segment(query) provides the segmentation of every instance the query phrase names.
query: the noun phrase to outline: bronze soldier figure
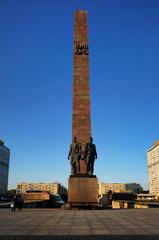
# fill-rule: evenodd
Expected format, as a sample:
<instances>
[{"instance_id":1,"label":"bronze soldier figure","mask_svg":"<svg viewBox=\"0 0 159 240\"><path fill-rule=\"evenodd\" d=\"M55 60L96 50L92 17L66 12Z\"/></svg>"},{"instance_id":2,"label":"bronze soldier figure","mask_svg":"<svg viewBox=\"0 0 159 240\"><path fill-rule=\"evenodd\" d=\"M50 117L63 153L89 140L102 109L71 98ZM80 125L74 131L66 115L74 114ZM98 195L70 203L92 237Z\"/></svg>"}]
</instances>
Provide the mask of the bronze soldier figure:
<instances>
[{"instance_id":1,"label":"bronze soldier figure","mask_svg":"<svg viewBox=\"0 0 159 240\"><path fill-rule=\"evenodd\" d=\"M77 143L76 137L73 138L73 142L70 146L70 150L68 156L68 161L70 158L70 163L72 167L73 171L74 176L75 175L80 173L80 161L79 163L81 156L82 152L81 147L81 145L78 141Z\"/></svg>"},{"instance_id":2,"label":"bronze soldier figure","mask_svg":"<svg viewBox=\"0 0 159 240\"><path fill-rule=\"evenodd\" d=\"M90 137L90 143L87 143L85 147L84 154L87 166L87 172L89 175L93 175L94 169L94 163L96 158L97 160L97 156L96 147L94 143L93 145L93 139L94 138Z\"/></svg>"}]
</instances>

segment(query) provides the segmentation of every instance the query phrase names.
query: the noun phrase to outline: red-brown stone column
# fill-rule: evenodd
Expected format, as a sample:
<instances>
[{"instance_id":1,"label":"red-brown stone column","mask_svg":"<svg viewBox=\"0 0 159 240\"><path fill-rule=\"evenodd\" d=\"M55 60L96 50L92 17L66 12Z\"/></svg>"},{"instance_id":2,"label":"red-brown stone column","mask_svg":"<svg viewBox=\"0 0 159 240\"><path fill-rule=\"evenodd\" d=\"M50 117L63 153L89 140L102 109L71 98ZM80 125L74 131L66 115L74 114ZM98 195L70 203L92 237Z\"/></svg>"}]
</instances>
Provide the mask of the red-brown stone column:
<instances>
[{"instance_id":1,"label":"red-brown stone column","mask_svg":"<svg viewBox=\"0 0 159 240\"><path fill-rule=\"evenodd\" d=\"M90 85L89 74L88 43L88 28L87 11L76 11L74 15L74 67L73 98L73 104L72 127L72 137L76 137L78 142L82 143L82 149L86 143L90 140L91 132L91 127L90 104ZM81 173L85 173L86 169L85 162L81 160L80 163L81 169Z\"/></svg>"}]
</instances>

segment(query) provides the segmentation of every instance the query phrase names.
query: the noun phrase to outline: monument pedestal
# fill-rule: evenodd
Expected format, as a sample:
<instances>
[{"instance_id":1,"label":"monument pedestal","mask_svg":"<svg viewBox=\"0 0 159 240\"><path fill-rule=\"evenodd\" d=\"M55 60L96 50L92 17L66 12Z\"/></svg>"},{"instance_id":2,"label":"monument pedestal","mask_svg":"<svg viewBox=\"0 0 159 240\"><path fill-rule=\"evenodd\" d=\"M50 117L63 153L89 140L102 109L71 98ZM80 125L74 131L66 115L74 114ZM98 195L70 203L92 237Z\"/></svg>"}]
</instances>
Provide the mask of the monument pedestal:
<instances>
[{"instance_id":1,"label":"monument pedestal","mask_svg":"<svg viewBox=\"0 0 159 240\"><path fill-rule=\"evenodd\" d=\"M69 179L68 180L68 200L69 208L72 209L72 207L85 208L93 208L96 206L98 206L98 180L95 175L88 176L90 175L86 174L80 174L78 175L70 175Z\"/></svg>"}]
</instances>

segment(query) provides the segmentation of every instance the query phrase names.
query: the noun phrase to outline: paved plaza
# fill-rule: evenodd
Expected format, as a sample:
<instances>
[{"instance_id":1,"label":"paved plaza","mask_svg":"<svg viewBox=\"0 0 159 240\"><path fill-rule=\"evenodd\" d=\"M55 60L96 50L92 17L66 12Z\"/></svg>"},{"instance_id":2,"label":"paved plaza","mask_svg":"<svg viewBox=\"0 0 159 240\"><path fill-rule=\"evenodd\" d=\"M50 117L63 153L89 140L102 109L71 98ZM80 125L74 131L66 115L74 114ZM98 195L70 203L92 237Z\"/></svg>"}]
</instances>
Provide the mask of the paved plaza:
<instances>
[{"instance_id":1,"label":"paved plaza","mask_svg":"<svg viewBox=\"0 0 159 240\"><path fill-rule=\"evenodd\" d=\"M0 209L0 239L70 239L106 239L110 240L117 239L159 239L159 209L133 209L111 210L71 210L49 209L24 209L23 212L17 212L13 213L8 209Z\"/></svg>"}]
</instances>

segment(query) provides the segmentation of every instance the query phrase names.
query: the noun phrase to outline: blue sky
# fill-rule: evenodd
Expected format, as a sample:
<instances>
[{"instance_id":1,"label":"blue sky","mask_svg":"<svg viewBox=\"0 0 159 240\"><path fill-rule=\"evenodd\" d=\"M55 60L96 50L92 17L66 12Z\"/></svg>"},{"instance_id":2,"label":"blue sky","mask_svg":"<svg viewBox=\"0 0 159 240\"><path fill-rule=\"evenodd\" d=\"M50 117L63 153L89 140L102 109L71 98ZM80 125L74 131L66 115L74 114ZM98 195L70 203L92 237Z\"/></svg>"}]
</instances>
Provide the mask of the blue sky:
<instances>
[{"instance_id":1,"label":"blue sky","mask_svg":"<svg viewBox=\"0 0 159 240\"><path fill-rule=\"evenodd\" d=\"M66 185L70 171L70 167L67 155L71 141L73 65L73 12L78 9L88 10L90 61L91 104L92 134L99 154L95 164L95 173L101 182L138 182L147 187L147 168L146 151L159 137L159 99L158 95L159 85L159 13L159 1L151 0L75 0L59 1L45 0L12 1L0 0L0 103L0 137L11 150L9 181L9 187L15 187L17 183L22 181L45 182L58 181Z\"/></svg>"}]
</instances>

